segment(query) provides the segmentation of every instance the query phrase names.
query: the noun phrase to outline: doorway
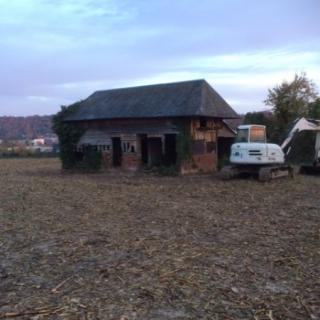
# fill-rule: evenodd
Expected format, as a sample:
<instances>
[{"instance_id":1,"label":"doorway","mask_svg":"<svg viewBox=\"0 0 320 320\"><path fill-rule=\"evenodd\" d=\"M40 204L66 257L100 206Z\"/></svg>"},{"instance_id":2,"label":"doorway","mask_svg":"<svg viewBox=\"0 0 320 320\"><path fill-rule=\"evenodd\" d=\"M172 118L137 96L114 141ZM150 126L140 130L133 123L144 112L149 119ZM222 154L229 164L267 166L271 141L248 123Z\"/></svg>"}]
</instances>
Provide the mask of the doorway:
<instances>
[{"instance_id":1,"label":"doorway","mask_svg":"<svg viewBox=\"0 0 320 320\"><path fill-rule=\"evenodd\" d=\"M148 138L148 164L151 166L160 166L162 163L162 141L160 137L152 137Z\"/></svg>"},{"instance_id":2,"label":"doorway","mask_svg":"<svg viewBox=\"0 0 320 320\"><path fill-rule=\"evenodd\" d=\"M113 158L112 156L113 165L114 167L121 166L122 151L121 146L121 141L120 137L113 137L112 140Z\"/></svg>"},{"instance_id":3,"label":"doorway","mask_svg":"<svg viewBox=\"0 0 320 320\"><path fill-rule=\"evenodd\" d=\"M167 166L175 165L177 161L176 141L176 134L166 134L165 137L165 148L164 161L164 165Z\"/></svg>"},{"instance_id":4,"label":"doorway","mask_svg":"<svg viewBox=\"0 0 320 320\"><path fill-rule=\"evenodd\" d=\"M146 134L141 134L140 137L140 144L141 156L141 160L142 164L147 165L148 163L148 139Z\"/></svg>"}]
</instances>

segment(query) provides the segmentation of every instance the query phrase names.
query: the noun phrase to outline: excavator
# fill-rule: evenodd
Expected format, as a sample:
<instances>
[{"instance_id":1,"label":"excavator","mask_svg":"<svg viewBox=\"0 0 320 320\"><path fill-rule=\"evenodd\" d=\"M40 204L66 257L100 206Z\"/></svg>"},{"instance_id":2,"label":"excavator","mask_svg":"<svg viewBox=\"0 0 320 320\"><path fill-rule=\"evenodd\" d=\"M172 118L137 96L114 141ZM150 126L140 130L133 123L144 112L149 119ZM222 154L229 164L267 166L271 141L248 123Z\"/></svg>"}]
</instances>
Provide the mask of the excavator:
<instances>
[{"instance_id":1,"label":"excavator","mask_svg":"<svg viewBox=\"0 0 320 320\"><path fill-rule=\"evenodd\" d=\"M320 171L320 120L312 119L300 118L295 121L286 139L282 143L281 147L285 154L286 162L296 165L300 167L301 171L308 172L313 172Z\"/></svg>"},{"instance_id":2,"label":"excavator","mask_svg":"<svg viewBox=\"0 0 320 320\"><path fill-rule=\"evenodd\" d=\"M242 125L237 128L237 133L234 144L231 146L230 165L223 167L220 173L222 178L226 180L234 178L244 174L258 175L260 181L269 181L277 178L290 176L293 177L295 173L299 171L300 167L307 168L320 168L320 121L316 120L302 118L295 121L287 137L281 146L275 144L267 143L266 132L266 127L262 125Z\"/></svg>"}]
</instances>

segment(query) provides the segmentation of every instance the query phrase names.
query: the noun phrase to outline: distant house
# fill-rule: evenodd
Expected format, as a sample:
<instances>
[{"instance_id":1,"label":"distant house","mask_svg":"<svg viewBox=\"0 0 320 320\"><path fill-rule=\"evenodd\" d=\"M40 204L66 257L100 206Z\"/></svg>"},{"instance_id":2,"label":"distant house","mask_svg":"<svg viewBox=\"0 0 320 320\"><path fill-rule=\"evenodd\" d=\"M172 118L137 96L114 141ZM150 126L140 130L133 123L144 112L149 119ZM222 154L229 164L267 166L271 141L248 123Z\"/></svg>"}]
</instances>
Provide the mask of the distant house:
<instances>
[{"instance_id":1,"label":"distant house","mask_svg":"<svg viewBox=\"0 0 320 320\"><path fill-rule=\"evenodd\" d=\"M64 120L68 122L77 123L87 129L78 144L78 150L87 145L93 145L102 151L105 167L120 167L135 170L143 166L165 166L178 165L182 173L199 171L210 172L217 170L219 143L224 143L223 140L219 141L219 131L227 126L223 120L238 118L237 114L221 96L204 80L191 81L98 91L94 93L81 103L79 109ZM235 134L229 130L229 137Z\"/></svg>"},{"instance_id":2,"label":"distant house","mask_svg":"<svg viewBox=\"0 0 320 320\"><path fill-rule=\"evenodd\" d=\"M43 138L38 138L31 140L31 145L34 146L41 146L45 145L45 139Z\"/></svg>"}]
</instances>

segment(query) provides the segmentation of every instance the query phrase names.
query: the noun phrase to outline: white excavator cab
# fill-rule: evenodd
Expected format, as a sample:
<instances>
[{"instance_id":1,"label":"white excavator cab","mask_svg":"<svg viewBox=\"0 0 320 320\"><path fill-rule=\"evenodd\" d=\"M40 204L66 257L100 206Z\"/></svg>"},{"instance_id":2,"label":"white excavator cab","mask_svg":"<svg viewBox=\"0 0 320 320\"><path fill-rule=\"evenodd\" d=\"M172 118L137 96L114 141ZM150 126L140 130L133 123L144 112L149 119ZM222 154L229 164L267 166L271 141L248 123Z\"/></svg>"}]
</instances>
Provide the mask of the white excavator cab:
<instances>
[{"instance_id":1,"label":"white excavator cab","mask_svg":"<svg viewBox=\"0 0 320 320\"><path fill-rule=\"evenodd\" d=\"M279 145L267 143L266 134L266 127L261 125L242 125L237 128L237 134L234 143L231 148L230 162L233 164L263 165L270 164L280 164L284 163L284 154L282 150Z\"/></svg>"},{"instance_id":2,"label":"white excavator cab","mask_svg":"<svg viewBox=\"0 0 320 320\"><path fill-rule=\"evenodd\" d=\"M237 134L235 140L236 143L266 143L266 127L262 125L242 125L237 128Z\"/></svg>"},{"instance_id":3,"label":"white excavator cab","mask_svg":"<svg viewBox=\"0 0 320 320\"><path fill-rule=\"evenodd\" d=\"M242 125L237 128L237 133L234 144L231 146L230 165L223 167L221 171L221 175L223 179L230 179L243 174L257 174L260 181L267 181L275 178L292 175L293 171L291 167L285 164L284 152L282 151L281 147L275 144L267 143L266 132L266 127L262 125Z\"/></svg>"}]
</instances>

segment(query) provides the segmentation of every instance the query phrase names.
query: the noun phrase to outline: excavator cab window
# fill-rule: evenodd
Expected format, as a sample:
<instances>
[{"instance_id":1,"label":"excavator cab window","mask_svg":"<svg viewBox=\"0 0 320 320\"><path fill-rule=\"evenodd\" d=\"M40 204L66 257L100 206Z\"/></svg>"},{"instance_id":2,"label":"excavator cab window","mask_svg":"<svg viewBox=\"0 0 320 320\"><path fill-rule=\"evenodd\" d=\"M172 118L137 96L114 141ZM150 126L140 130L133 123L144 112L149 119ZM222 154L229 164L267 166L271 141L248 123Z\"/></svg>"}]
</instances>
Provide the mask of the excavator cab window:
<instances>
[{"instance_id":1,"label":"excavator cab window","mask_svg":"<svg viewBox=\"0 0 320 320\"><path fill-rule=\"evenodd\" d=\"M266 136L265 129L264 127L252 126L250 129L250 142L255 143L265 143L266 141Z\"/></svg>"},{"instance_id":2,"label":"excavator cab window","mask_svg":"<svg viewBox=\"0 0 320 320\"><path fill-rule=\"evenodd\" d=\"M238 128L237 133L235 140L236 143L247 143L248 141L249 130L247 129L239 129Z\"/></svg>"}]
</instances>

